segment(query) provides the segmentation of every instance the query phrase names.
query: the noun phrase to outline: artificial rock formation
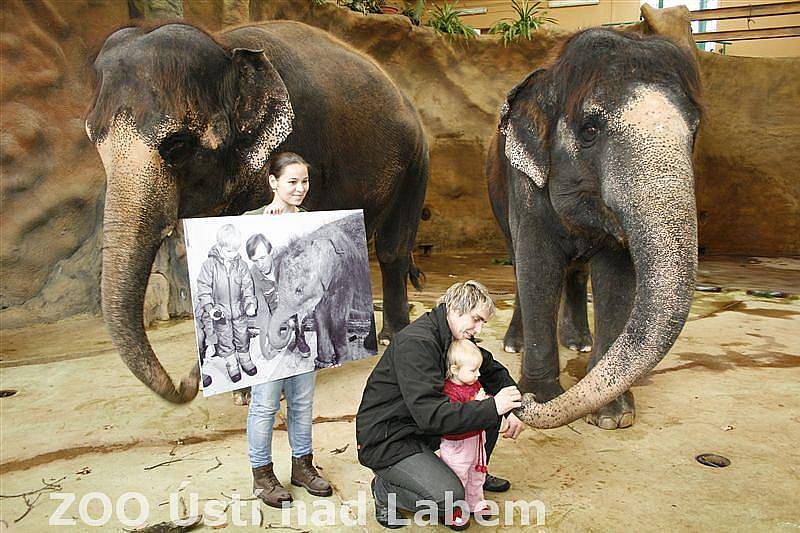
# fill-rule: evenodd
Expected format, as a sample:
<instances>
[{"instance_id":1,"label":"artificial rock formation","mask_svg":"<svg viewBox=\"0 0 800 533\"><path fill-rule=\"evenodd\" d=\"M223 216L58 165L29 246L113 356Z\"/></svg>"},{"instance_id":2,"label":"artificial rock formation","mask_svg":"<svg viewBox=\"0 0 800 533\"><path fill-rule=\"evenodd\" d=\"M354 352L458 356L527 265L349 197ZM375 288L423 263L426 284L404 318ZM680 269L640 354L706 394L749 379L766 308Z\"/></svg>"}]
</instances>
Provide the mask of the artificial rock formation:
<instances>
[{"instance_id":1,"label":"artificial rock formation","mask_svg":"<svg viewBox=\"0 0 800 533\"><path fill-rule=\"evenodd\" d=\"M81 312L98 312L102 211L105 178L99 156L84 135L83 119L94 87L89 58L110 32L129 21L127 2L85 0L7 0L0 4L0 46L2 62L0 160L2 167L0 242L0 324L4 329L39 321L50 321ZM322 28L376 59L418 107L431 149L431 177L426 202L432 217L420 225L418 241L442 247L503 247L490 211L482 169L488 141L496 125L499 109L507 91L532 70L541 65L564 33L553 30L538 31L535 39L504 47L495 37L481 37L468 43L437 35L430 28L416 27L400 15L361 15L333 5L314 6L311 1L285 0L251 3L244 0L213 0L183 3L184 19L216 31L225 24L281 18L297 20ZM800 254L800 183L794 160L800 151L800 60L728 57L698 52L704 87L705 116L697 139L696 166L700 243L707 253L765 255ZM148 293L148 320L189 312L188 285L180 235L178 230L166 241L155 263ZM628 30L660 33L693 47L684 12L643 9L645 21Z\"/></svg>"}]
</instances>

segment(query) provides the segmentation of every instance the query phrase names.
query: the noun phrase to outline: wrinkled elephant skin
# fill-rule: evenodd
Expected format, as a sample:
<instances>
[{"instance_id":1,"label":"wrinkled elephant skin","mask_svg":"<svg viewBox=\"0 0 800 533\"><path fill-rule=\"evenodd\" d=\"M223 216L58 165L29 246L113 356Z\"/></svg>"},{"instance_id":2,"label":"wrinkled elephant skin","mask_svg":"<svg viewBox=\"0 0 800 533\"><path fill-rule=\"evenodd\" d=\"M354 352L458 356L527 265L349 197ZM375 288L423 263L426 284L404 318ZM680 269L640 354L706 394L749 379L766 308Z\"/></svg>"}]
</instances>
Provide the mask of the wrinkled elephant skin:
<instances>
[{"instance_id":1,"label":"wrinkled elephant skin","mask_svg":"<svg viewBox=\"0 0 800 533\"><path fill-rule=\"evenodd\" d=\"M328 224L293 242L281 253L277 275L278 289L278 306L271 318L268 337L273 349L282 349L289 340L289 332L283 333L287 321L296 314L299 322L306 315L312 314L316 325L317 343L317 367L324 367L343 362L350 358L347 343L347 320L353 315L364 315L371 312L371 290L366 250L357 246L356 234L342 228L354 226L346 220ZM377 346L374 337L365 341L365 347L375 349Z\"/></svg>"},{"instance_id":2,"label":"wrinkled elephant skin","mask_svg":"<svg viewBox=\"0 0 800 533\"><path fill-rule=\"evenodd\" d=\"M272 199L266 176L268 158L280 150L300 153L310 164L310 191L305 204L309 210L363 208L367 237L373 237L384 283L384 340L408 323L407 276L418 286L421 274L410 258L428 180L428 148L417 112L394 84L373 61L320 30L296 22L278 21L234 28L212 36L187 23L121 28L108 37L95 60L96 92L86 123L87 134L100 154L107 176L103 238L102 307L112 340L133 374L160 396L175 403L190 401L197 393L198 368L176 386L153 353L142 322L144 295L151 266L160 244L180 217L234 215L265 205ZM365 150L364 146L381 146L382 150Z\"/></svg>"},{"instance_id":3,"label":"wrinkled elephant skin","mask_svg":"<svg viewBox=\"0 0 800 533\"><path fill-rule=\"evenodd\" d=\"M685 323L694 290L697 260L697 228L692 161L693 139L699 123L698 68L691 54L668 40L593 28L569 37L551 67L534 71L509 93L486 165L493 210L504 232L514 263L517 282L517 303L504 343L509 350L524 349L520 388L527 393L517 415L536 428L558 427L588 414L587 420L607 430L631 425L636 415L630 386L647 373L667 354ZM586 377L564 393L559 381L557 317L562 303L561 340L580 348L591 341L586 318L586 275L590 264L596 336Z\"/></svg>"}]
</instances>

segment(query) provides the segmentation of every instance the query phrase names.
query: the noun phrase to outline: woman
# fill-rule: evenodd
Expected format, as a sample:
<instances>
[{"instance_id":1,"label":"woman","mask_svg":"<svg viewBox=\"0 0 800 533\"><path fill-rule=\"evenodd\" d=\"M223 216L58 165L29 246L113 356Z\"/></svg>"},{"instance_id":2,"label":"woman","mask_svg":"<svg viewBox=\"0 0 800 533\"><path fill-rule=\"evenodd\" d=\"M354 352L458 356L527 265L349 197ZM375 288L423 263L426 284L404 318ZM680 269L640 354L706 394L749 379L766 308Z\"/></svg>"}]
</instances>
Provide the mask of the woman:
<instances>
[{"instance_id":1,"label":"woman","mask_svg":"<svg viewBox=\"0 0 800 533\"><path fill-rule=\"evenodd\" d=\"M311 494L317 496L330 496L332 492L331 486L316 470L312 462L312 411L316 372L311 371L305 373L253 386L249 408L247 428L249 456L253 474L253 493L269 506L281 508L283 502L292 502L292 496L281 484L274 474L271 452L272 435L275 415L279 408L282 392L286 398L288 435L292 453L291 484L305 488ZM272 203L246 214L278 214L304 211L301 205L309 190L308 165L302 157L292 152L283 152L275 155L270 165L269 183L274 194ZM302 336L298 334L297 349L303 351L301 345ZM298 322L298 330L303 331Z\"/></svg>"}]
</instances>

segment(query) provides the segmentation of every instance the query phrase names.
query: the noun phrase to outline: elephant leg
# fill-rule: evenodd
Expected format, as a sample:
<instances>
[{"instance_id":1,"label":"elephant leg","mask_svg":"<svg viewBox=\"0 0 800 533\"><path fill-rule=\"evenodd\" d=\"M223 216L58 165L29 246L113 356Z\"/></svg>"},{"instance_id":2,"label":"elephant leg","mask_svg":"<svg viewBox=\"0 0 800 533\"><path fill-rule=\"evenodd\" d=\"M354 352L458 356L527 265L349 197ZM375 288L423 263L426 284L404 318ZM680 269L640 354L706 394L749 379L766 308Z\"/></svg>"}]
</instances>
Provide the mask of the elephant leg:
<instances>
[{"instance_id":1,"label":"elephant leg","mask_svg":"<svg viewBox=\"0 0 800 533\"><path fill-rule=\"evenodd\" d=\"M587 285L589 273L588 265L581 264L569 269L565 278L559 324L559 338L562 345L574 351L589 352L592 346L592 336L588 325L587 308Z\"/></svg>"},{"instance_id":2,"label":"elephant leg","mask_svg":"<svg viewBox=\"0 0 800 533\"><path fill-rule=\"evenodd\" d=\"M336 356L336 350L333 337L334 333L333 321L329 309L322 309L319 305L314 312L316 327L316 336L317 351L316 368L325 368L334 364Z\"/></svg>"},{"instance_id":3,"label":"elephant leg","mask_svg":"<svg viewBox=\"0 0 800 533\"><path fill-rule=\"evenodd\" d=\"M522 352L524 345L524 332L520 304L519 291L516 290L513 314L505 335L503 344L504 350L509 353L517 353Z\"/></svg>"},{"instance_id":4,"label":"elephant leg","mask_svg":"<svg viewBox=\"0 0 800 533\"><path fill-rule=\"evenodd\" d=\"M347 320L350 313L350 309L345 309L344 311L331 317L333 324L331 335L334 348L334 358L333 363L338 364L350 359L350 355L347 336Z\"/></svg>"},{"instance_id":5,"label":"elephant leg","mask_svg":"<svg viewBox=\"0 0 800 533\"><path fill-rule=\"evenodd\" d=\"M524 334L520 304L519 291L516 289L513 314L505 335L503 344L504 350L509 353L518 353L522 351L524 346ZM504 239L507 251L514 267L515 275L516 280L516 264L513 244L506 230L504 230Z\"/></svg>"},{"instance_id":6,"label":"elephant leg","mask_svg":"<svg viewBox=\"0 0 800 533\"><path fill-rule=\"evenodd\" d=\"M602 250L593 258L591 270L593 293L595 332L595 342L593 351L587 368L587 372L597 364L622 331L629 317L635 295L636 279L633 265L627 250ZM614 429L628 427L633 424L635 416L635 408L633 395L630 390L586 417L587 422L603 429Z\"/></svg>"},{"instance_id":7,"label":"elephant leg","mask_svg":"<svg viewBox=\"0 0 800 533\"><path fill-rule=\"evenodd\" d=\"M370 311L370 327L369 332L365 338L363 345L366 350L373 351L377 352L377 338L375 320L374 316L374 312Z\"/></svg>"},{"instance_id":8,"label":"elephant leg","mask_svg":"<svg viewBox=\"0 0 800 533\"><path fill-rule=\"evenodd\" d=\"M522 375L519 385L522 392L532 392L538 402L547 402L565 391L559 383L559 364L557 334L557 319L566 261L556 245L542 246L531 244L531 240L525 240L522 245L517 247L517 286L525 339L522 363Z\"/></svg>"},{"instance_id":9,"label":"elephant leg","mask_svg":"<svg viewBox=\"0 0 800 533\"><path fill-rule=\"evenodd\" d=\"M405 175L395 203L377 230L375 240L375 247L381 269L383 294L383 326L378 338L381 344L389 344L395 333L399 331L409 324L409 312L406 282L409 276L418 282L424 276L416 267L411 272L411 256L421 215L428 175L428 152L424 150L404 172Z\"/></svg>"}]
</instances>

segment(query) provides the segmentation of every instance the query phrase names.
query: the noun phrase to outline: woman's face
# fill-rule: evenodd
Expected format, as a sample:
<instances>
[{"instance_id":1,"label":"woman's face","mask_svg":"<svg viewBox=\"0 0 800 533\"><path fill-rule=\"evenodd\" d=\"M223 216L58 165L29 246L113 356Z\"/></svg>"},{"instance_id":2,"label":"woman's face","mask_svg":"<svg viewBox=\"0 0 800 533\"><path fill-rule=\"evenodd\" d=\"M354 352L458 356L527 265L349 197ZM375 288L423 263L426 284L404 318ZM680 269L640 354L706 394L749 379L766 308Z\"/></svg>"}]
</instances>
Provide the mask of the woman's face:
<instances>
[{"instance_id":1,"label":"woman's face","mask_svg":"<svg viewBox=\"0 0 800 533\"><path fill-rule=\"evenodd\" d=\"M285 204L297 207L301 205L309 190L309 182L308 171L305 165L297 163L286 166L280 176L270 175L270 184L275 190L276 196Z\"/></svg>"}]
</instances>

